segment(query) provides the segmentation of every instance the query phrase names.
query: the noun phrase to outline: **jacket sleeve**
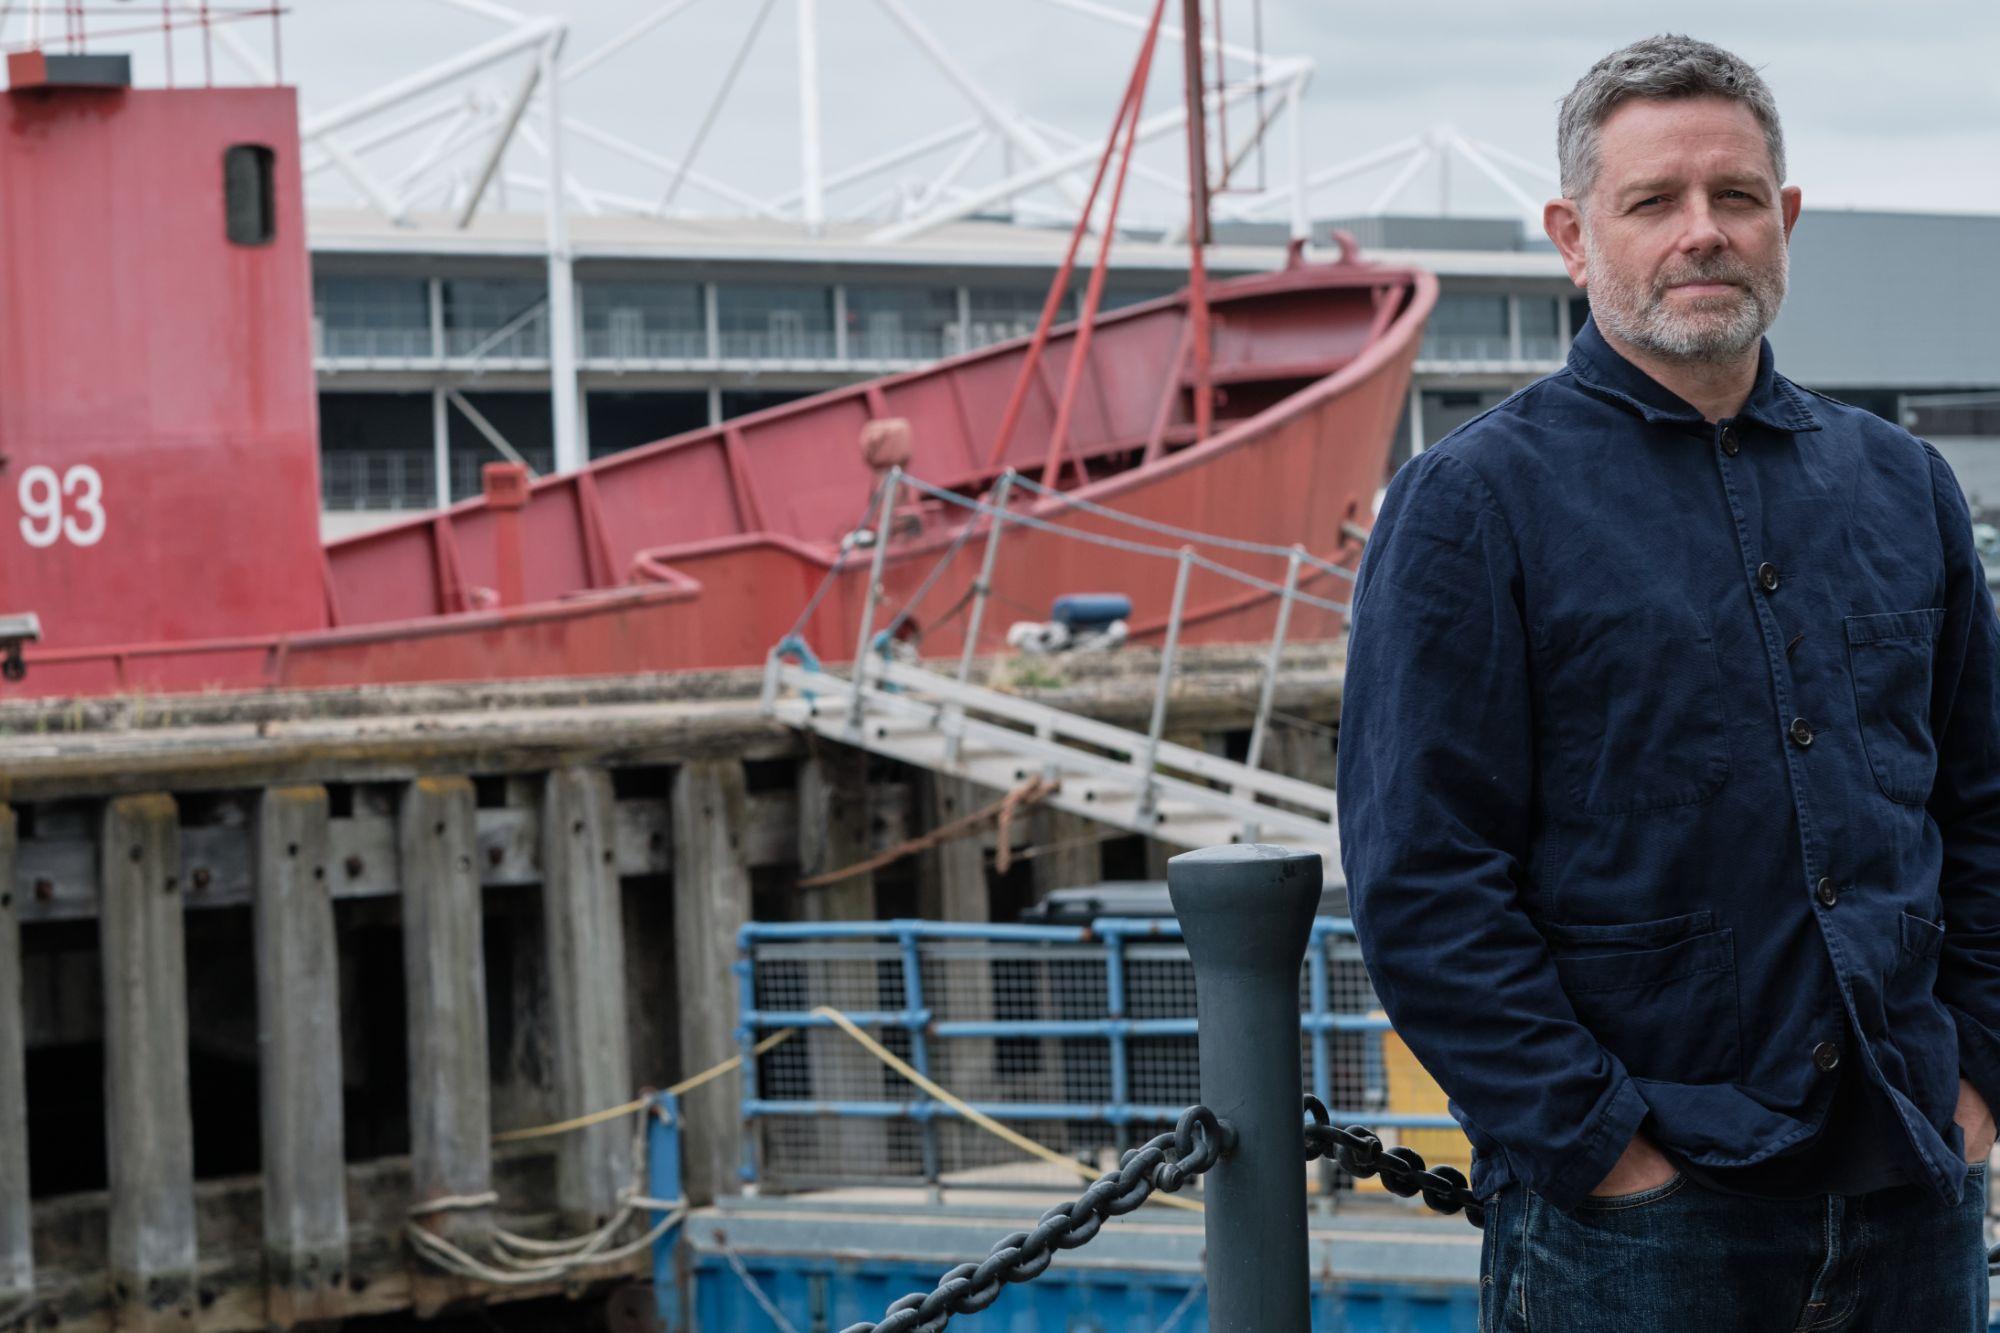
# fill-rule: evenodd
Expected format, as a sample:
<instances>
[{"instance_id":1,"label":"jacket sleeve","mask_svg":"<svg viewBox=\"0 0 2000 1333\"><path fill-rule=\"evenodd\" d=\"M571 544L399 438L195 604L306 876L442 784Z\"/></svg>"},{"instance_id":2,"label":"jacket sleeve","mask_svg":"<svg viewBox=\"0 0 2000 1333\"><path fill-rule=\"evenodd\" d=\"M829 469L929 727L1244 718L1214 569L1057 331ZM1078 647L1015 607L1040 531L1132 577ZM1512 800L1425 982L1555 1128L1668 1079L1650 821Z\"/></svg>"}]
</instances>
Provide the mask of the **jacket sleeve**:
<instances>
[{"instance_id":1,"label":"jacket sleeve","mask_svg":"<svg viewBox=\"0 0 2000 1333\"><path fill-rule=\"evenodd\" d=\"M1945 460L1926 443L1945 565L1945 614L1933 666L1932 732L1937 744L1937 774L1927 808L1943 840L1939 888L1946 930L1936 990L1957 1024L1961 1072L1993 1107L2000 1111L2000 624L1972 539L1970 515L1960 487Z\"/></svg>"},{"instance_id":2,"label":"jacket sleeve","mask_svg":"<svg viewBox=\"0 0 2000 1333\"><path fill-rule=\"evenodd\" d=\"M1648 1111L1625 1069L1577 1020L1543 941L1523 906L1524 870L1534 797L1534 724L1519 559L1509 526L1482 479L1464 460L1434 449L1407 463L1389 486L1357 579L1341 714L1336 785L1342 860L1356 931L1373 984L1394 1027L1452 1100L1459 1119L1501 1146L1516 1177L1559 1208L1570 1209L1609 1173Z\"/></svg>"}]
</instances>

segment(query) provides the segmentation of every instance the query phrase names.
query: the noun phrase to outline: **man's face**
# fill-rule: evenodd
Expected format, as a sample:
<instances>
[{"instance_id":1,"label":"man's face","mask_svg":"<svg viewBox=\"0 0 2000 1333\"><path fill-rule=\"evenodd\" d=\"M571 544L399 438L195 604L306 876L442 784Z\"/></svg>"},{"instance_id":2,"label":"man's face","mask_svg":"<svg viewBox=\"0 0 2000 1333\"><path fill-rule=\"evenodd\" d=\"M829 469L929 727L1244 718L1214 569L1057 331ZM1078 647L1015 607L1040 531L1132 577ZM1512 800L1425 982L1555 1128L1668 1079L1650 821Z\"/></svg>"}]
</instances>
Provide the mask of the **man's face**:
<instances>
[{"instance_id":1,"label":"man's face","mask_svg":"<svg viewBox=\"0 0 2000 1333\"><path fill-rule=\"evenodd\" d=\"M1596 320L1603 330L1662 359L1690 362L1729 362L1747 353L1775 320L1786 290L1789 231L1798 211L1797 189L1780 190L1761 126L1747 106L1724 98L1703 97L1664 101L1632 100L1619 107L1600 127L1598 174L1582 204L1580 281L1586 288Z\"/></svg>"}]
</instances>

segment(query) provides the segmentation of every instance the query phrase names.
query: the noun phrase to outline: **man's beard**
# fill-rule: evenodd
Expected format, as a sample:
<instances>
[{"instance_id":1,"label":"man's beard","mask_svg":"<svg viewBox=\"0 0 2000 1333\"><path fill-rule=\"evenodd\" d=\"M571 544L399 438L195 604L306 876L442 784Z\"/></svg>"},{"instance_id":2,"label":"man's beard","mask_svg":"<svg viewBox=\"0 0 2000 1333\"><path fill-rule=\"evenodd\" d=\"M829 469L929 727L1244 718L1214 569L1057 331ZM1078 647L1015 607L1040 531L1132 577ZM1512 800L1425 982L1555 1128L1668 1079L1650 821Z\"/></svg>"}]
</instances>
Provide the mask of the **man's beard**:
<instances>
[{"instance_id":1,"label":"man's beard","mask_svg":"<svg viewBox=\"0 0 2000 1333\"><path fill-rule=\"evenodd\" d=\"M1584 230L1588 282L1587 291L1594 319L1604 330L1637 347L1668 360L1691 362L1725 362L1734 360L1756 345L1776 318L1788 285L1788 247L1781 247L1775 263L1758 269L1725 252L1700 260L1686 260L1662 272L1650 289L1626 277L1604 259L1588 226ZM1672 285L1693 282L1734 283L1736 290L1725 295L1697 298L1690 309L1669 304L1668 290Z\"/></svg>"}]
</instances>

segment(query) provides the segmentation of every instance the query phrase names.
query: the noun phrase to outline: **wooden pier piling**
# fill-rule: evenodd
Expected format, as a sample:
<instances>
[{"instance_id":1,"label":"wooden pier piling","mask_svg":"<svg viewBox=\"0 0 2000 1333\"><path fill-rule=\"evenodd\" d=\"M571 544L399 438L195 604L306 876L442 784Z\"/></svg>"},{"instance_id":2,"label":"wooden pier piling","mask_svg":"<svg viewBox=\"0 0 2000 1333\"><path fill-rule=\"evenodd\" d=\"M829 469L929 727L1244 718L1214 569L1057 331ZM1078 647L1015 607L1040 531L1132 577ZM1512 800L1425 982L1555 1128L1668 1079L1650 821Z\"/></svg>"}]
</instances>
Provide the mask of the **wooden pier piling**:
<instances>
[{"instance_id":1,"label":"wooden pier piling","mask_svg":"<svg viewBox=\"0 0 2000 1333\"><path fill-rule=\"evenodd\" d=\"M924 916L948 921L983 922L991 920L991 905L986 866L985 831L981 835L950 840L925 854L924 872L920 880L919 906ZM915 780L920 827L938 828L972 814L991 802L980 788L962 778L925 773Z\"/></svg>"},{"instance_id":2,"label":"wooden pier piling","mask_svg":"<svg viewBox=\"0 0 2000 1333\"><path fill-rule=\"evenodd\" d=\"M868 753L848 747L820 746L800 764L798 773L799 857L802 878L822 875L861 862L871 851L867 781ZM808 920L869 920L877 917L874 873L865 871L803 890L801 907Z\"/></svg>"},{"instance_id":3,"label":"wooden pier piling","mask_svg":"<svg viewBox=\"0 0 2000 1333\"><path fill-rule=\"evenodd\" d=\"M0 1318L30 1299L34 1288L27 1124L23 983L14 872L17 852L17 818L11 807L0 805Z\"/></svg>"},{"instance_id":4,"label":"wooden pier piling","mask_svg":"<svg viewBox=\"0 0 2000 1333\"><path fill-rule=\"evenodd\" d=\"M463 777L424 777L405 788L398 817L408 1042L412 1219L465 1251L482 1250L493 1227L487 1013L480 886L474 863L475 809L472 783ZM419 1314L433 1312L459 1293L459 1285L424 1268L412 1282Z\"/></svg>"},{"instance_id":5,"label":"wooden pier piling","mask_svg":"<svg viewBox=\"0 0 2000 1333\"><path fill-rule=\"evenodd\" d=\"M252 910L256 960L267 1312L275 1329L339 1316L348 1261L339 975L334 916L328 878L328 796L323 786L269 788L258 800L255 833L255 894Z\"/></svg>"},{"instance_id":6,"label":"wooden pier piling","mask_svg":"<svg viewBox=\"0 0 2000 1333\"><path fill-rule=\"evenodd\" d=\"M543 926L549 989L550 1042L554 1053L555 1115L563 1121L626 1102L633 1090L627 1032L625 948L615 841L617 814L610 777L603 770L569 766L549 773L542 796ZM621 1118L570 1132L557 1138L557 1207L568 1231L584 1231L604 1225L617 1205L619 1193L633 1186L632 1123Z\"/></svg>"},{"instance_id":7,"label":"wooden pier piling","mask_svg":"<svg viewBox=\"0 0 2000 1333\"><path fill-rule=\"evenodd\" d=\"M103 967L110 1273L116 1322L121 1329L169 1330L197 1328L196 1246L192 1130L189 1094L187 992L184 948L180 830L175 799L162 792L116 798L106 805L100 827L100 945Z\"/></svg>"},{"instance_id":8,"label":"wooden pier piling","mask_svg":"<svg viewBox=\"0 0 2000 1333\"><path fill-rule=\"evenodd\" d=\"M187 1328L246 1333L467 1303L595 1294L647 1271L646 1255L506 1285L447 1270L406 1240L412 1222L491 1263L495 1228L544 1240L593 1230L632 1182L632 1120L496 1142L494 1129L536 1128L625 1103L641 1090L709 1069L737 1054L737 932L753 910L776 920L880 915L912 889L921 913L966 921L991 918L993 827L819 892L797 886L993 802L1000 794L804 740L758 715L754 682L643 680L0 707L0 1329L68 1333ZM687 1193L696 1202L735 1190L744 1150L739 1077L729 1072L683 1098ZM1194 698L1187 725L1220 732L1244 718L1257 664L1246 657L1240 682ZM1133 721L1130 682L1111 674L1048 700L1110 721ZM1286 709L1325 714L1331 678L1280 692ZM1025 814L1008 833L1016 851L1052 833ZM950 1075L976 1092L991 1062L962 1058ZM1094 845L1055 877L1085 875L1100 862ZM873 1127L854 1142L883 1155Z\"/></svg>"},{"instance_id":9,"label":"wooden pier piling","mask_svg":"<svg viewBox=\"0 0 2000 1333\"><path fill-rule=\"evenodd\" d=\"M683 1073L699 1072L736 1054L738 932L750 917L750 876L745 854L746 783L741 761L700 759L683 764L676 776L672 793L676 956L681 1016L679 1038ZM741 1159L742 1136L735 1081L717 1081L683 1096L683 1188L691 1202L708 1202L718 1193L733 1192Z\"/></svg>"}]
</instances>

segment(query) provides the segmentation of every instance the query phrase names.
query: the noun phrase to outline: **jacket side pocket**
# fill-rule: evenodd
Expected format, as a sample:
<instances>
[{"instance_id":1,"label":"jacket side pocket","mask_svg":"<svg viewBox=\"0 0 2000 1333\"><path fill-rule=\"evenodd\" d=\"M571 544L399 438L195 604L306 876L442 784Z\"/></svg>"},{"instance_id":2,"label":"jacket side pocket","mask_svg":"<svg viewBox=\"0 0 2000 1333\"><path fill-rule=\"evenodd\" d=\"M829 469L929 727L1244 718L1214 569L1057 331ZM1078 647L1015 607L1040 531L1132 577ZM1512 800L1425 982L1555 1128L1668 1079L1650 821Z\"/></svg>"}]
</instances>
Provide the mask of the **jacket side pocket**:
<instances>
[{"instance_id":1,"label":"jacket side pocket","mask_svg":"<svg viewBox=\"0 0 2000 1333\"><path fill-rule=\"evenodd\" d=\"M1730 1082L1740 1074L1741 1046L1733 930L1708 928L1712 917L1702 913L1668 922L1636 923L1630 926L1548 927L1557 975L1582 1025L1636 1077L1681 1083ZM1689 932L1662 944L1662 927L1677 926Z\"/></svg>"}]
</instances>

